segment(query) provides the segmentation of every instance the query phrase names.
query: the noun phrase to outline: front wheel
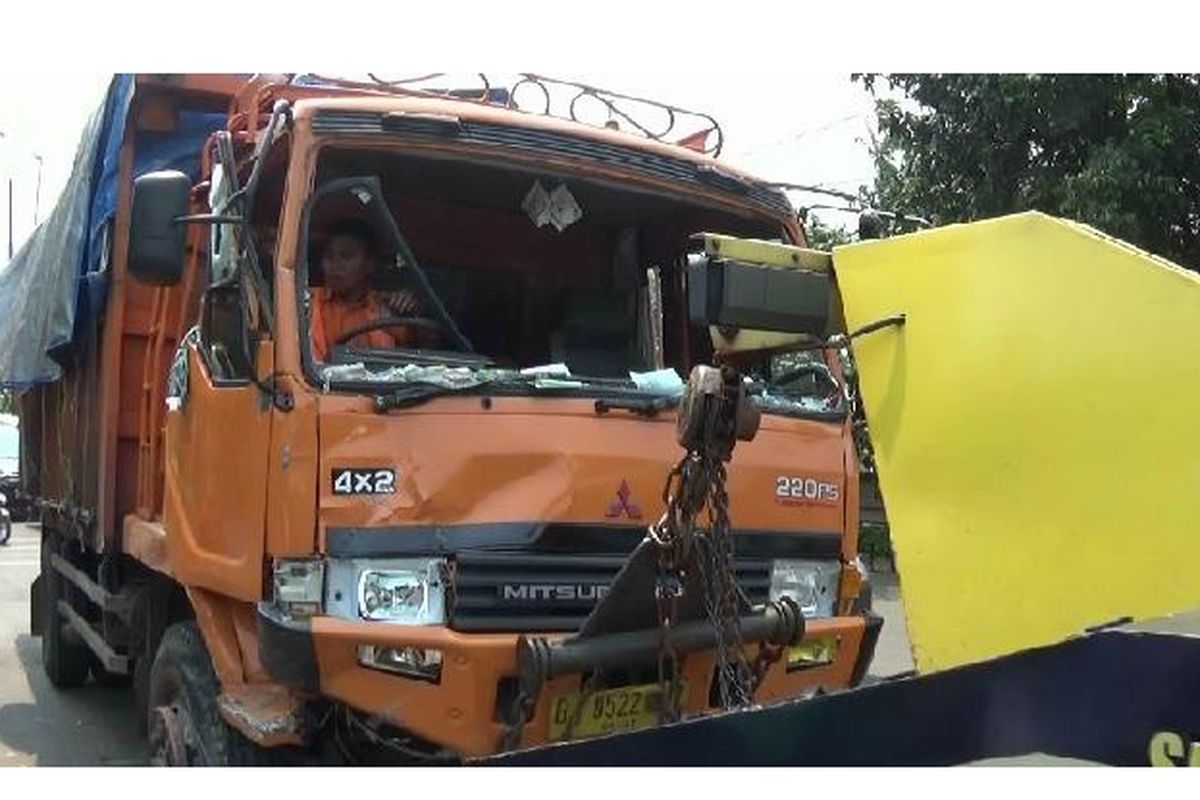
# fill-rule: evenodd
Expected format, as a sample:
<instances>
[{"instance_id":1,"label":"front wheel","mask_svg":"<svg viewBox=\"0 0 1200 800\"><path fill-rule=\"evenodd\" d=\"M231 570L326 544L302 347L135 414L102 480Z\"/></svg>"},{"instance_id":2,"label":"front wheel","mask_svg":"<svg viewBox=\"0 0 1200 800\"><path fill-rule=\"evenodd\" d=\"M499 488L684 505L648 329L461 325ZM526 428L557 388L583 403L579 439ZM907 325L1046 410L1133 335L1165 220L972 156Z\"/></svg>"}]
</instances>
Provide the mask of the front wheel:
<instances>
[{"instance_id":1,"label":"front wheel","mask_svg":"<svg viewBox=\"0 0 1200 800\"><path fill-rule=\"evenodd\" d=\"M217 710L216 701L220 687L199 630L194 622L174 624L165 631L151 668L147 722L152 764L159 766L228 766L228 734Z\"/></svg>"},{"instance_id":2,"label":"front wheel","mask_svg":"<svg viewBox=\"0 0 1200 800\"><path fill-rule=\"evenodd\" d=\"M226 725L216 705L221 688L198 626L193 621L173 624L165 631L149 671L147 723L151 763L156 766L226 766L271 763L271 753L260 748Z\"/></svg>"}]
</instances>

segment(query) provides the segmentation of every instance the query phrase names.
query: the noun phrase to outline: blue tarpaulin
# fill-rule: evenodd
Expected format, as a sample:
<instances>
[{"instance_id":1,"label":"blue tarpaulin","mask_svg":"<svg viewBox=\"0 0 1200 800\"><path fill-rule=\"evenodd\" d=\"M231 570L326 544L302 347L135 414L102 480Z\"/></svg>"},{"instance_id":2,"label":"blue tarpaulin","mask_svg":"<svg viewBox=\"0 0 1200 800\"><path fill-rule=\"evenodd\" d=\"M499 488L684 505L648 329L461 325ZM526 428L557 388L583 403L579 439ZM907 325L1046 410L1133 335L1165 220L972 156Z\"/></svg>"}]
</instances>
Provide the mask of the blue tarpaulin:
<instances>
[{"instance_id":1,"label":"blue tarpaulin","mask_svg":"<svg viewBox=\"0 0 1200 800\"><path fill-rule=\"evenodd\" d=\"M28 240L0 276L0 387L20 390L59 379L71 347L95 327L104 307L108 277L109 236L119 193L119 161L135 84L133 75L115 75L101 106L89 120L77 149L72 173L53 211ZM209 135L224 126L226 115L180 110L172 132L142 131L135 135L134 176L162 169L178 169L197 179L200 152Z\"/></svg>"}]
</instances>

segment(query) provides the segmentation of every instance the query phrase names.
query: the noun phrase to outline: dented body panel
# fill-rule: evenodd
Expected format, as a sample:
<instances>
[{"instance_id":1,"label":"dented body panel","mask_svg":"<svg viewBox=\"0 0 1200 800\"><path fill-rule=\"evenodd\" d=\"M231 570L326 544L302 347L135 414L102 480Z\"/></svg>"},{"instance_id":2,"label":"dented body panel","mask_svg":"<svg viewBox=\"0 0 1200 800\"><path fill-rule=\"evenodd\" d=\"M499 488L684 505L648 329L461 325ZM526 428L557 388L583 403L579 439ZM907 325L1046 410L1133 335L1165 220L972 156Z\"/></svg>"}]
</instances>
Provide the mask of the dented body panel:
<instances>
[{"instance_id":1,"label":"dented body panel","mask_svg":"<svg viewBox=\"0 0 1200 800\"><path fill-rule=\"evenodd\" d=\"M305 633L311 640L321 693L359 709L371 709L373 714L470 758L498 752L504 731L497 691L503 677L517 673L515 634L465 634L441 628L360 623L324 618L314 621ZM851 684L859 667L856 657L868 634L863 617L809 621L804 641L837 640L839 656L831 663L795 671L771 670L756 696L761 703L779 702L820 688L826 691ZM356 649L362 644L435 648L445 653L441 682L403 681L357 664ZM583 690L580 675L568 675L548 681L521 736L521 748L550 744L551 711L557 698ZM720 710L710 705L706 689L715 664L712 653L701 653L685 661L682 680L694 689L685 694L684 712L691 716ZM757 648L747 647L745 655L753 661Z\"/></svg>"},{"instance_id":2,"label":"dented body panel","mask_svg":"<svg viewBox=\"0 0 1200 800\"><path fill-rule=\"evenodd\" d=\"M677 459L674 412L663 413L650 421L619 411L597 416L592 399L491 398L485 411L477 398L445 398L409 411L378 415L359 402L327 397L320 401L319 527L324 541L329 528L414 524L451 525L521 522L580 522L645 525L662 516L664 477ZM739 529L841 533L848 494L843 463L843 426L838 424L768 417L754 441L739 444L730 466L729 487ZM331 474L338 467L395 469L396 492L370 496L333 494ZM818 498L778 497L779 478L795 475L837 488ZM629 493L623 506L618 492L624 484Z\"/></svg>"}]
</instances>

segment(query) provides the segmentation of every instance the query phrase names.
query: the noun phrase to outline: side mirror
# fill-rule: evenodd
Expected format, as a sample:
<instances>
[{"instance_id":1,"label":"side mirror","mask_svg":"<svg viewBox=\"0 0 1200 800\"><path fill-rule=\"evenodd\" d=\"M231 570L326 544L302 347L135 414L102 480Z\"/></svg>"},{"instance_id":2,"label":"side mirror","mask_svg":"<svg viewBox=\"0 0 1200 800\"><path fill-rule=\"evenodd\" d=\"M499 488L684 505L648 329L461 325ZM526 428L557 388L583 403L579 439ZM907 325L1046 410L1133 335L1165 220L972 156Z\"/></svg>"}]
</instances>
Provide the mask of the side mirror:
<instances>
[{"instance_id":1,"label":"side mirror","mask_svg":"<svg viewBox=\"0 0 1200 800\"><path fill-rule=\"evenodd\" d=\"M176 171L159 171L140 176L134 182L129 243L128 265L133 276L141 282L162 286L173 286L180 282L184 270L186 254L186 226L175 220L187 214L192 181L184 173Z\"/></svg>"},{"instance_id":2,"label":"side mirror","mask_svg":"<svg viewBox=\"0 0 1200 800\"><path fill-rule=\"evenodd\" d=\"M888 231L888 227L886 221L878 214L872 211L864 211L860 216L858 222L859 236L861 240L869 240L886 238Z\"/></svg>"}]
</instances>

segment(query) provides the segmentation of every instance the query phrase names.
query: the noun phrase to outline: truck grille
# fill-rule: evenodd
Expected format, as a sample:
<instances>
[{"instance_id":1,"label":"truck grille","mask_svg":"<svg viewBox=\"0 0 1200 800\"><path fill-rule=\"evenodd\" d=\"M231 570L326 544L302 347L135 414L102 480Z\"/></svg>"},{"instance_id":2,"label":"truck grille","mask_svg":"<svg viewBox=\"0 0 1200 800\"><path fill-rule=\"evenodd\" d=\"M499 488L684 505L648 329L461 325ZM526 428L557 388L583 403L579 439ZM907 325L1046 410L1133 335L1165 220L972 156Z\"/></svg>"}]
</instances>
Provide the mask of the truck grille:
<instances>
[{"instance_id":1,"label":"truck grille","mask_svg":"<svg viewBox=\"0 0 1200 800\"><path fill-rule=\"evenodd\" d=\"M578 630L626 560L623 555L570 555L514 553L459 552L452 587L450 628L463 631L545 632ZM738 559L736 567L738 581L752 604L765 603L768 599L772 563L767 559Z\"/></svg>"}]
</instances>

